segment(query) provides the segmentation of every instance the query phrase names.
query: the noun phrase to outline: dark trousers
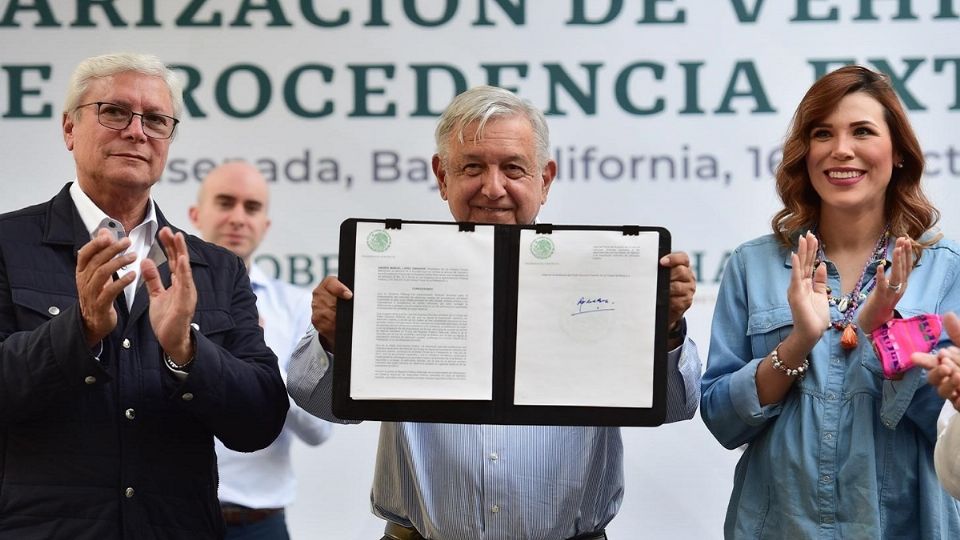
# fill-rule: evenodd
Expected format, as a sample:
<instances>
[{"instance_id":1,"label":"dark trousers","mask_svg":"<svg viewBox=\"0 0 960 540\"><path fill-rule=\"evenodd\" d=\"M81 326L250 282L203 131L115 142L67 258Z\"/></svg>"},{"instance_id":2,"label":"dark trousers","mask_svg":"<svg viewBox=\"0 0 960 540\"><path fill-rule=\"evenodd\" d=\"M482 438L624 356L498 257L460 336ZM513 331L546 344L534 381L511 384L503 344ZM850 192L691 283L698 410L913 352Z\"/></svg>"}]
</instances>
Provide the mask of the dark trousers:
<instances>
[{"instance_id":1,"label":"dark trousers","mask_svg":"<svg viewBox=\"0 0 960 540\"><path fill-rule=\"evenodd\" d=\"M285 520L285 514L281 511L257 522L248 524L228 525L225 540L290 540Z\"/></svg>"}]
</instances>

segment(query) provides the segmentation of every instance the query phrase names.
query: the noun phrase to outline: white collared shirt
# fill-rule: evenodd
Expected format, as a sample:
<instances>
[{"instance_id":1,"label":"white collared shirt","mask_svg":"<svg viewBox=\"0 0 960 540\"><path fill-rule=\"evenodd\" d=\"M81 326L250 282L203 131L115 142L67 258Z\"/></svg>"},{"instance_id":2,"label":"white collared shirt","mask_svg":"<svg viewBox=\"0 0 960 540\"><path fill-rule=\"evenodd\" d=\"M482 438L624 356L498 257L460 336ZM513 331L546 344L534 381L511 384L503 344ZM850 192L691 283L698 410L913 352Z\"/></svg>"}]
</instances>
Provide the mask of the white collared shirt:
<instances>
[{"instance_id":1,"label":"white collared shirt","mask_svg":"<svg viewBox=\"0 0 960 540\"><path fill-rule=\"evenodd\" d=\"M295 437L309 445L318 445L329 437L332 427L330 423L313 416L291 401L283 430L276 440L266 448L255 452L243 453L227 449L220 440L216 440L219 474L219 497L221 502L237 504L252 508L280 508L289 505L296 496L296 481L291 460L290 447ZM287 366L292 350L311 324L310 292L270 278L256 265L251 266L249 273L252 288L257 297L257 306L266 343L277 356L281 374L286 382Z\"/></svg>"},{"instance_id":2,"label":"white collared shirt","mask_svg":"<svg viewBox=\"0 0 960 540\"><path fill-rule=\"evenodd\" d=\"M124 293L128 310L132 308L137 288L141 280L140 264L148 255L153 246L158 228L154 201L150 199L146 216L143 221L127 234L120 221L109 216L92 201L89 197L80 187L78 181L74 181L69 190L74 203L85 226L92 238L101 227L116 231L118 239L127 236L131 239L131 244L124 253L135 253L137 257L136 261L122 268L118 274L122 275L133 271L137 278L124 289Z\"/></svg>"}]
</instances>

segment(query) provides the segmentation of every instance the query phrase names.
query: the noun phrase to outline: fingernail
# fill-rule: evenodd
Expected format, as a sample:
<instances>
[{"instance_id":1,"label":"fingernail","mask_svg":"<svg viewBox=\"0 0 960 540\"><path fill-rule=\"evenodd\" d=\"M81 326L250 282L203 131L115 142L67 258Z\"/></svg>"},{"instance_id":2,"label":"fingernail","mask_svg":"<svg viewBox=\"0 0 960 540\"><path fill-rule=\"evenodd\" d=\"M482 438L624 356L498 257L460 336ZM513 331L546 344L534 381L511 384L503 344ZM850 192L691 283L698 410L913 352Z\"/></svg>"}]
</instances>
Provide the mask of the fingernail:
<instances>
[{"instance_id":1,"label":"fingernail","mask_svg":"<svg viewBox=\"0 0 960 540\"><path fill-rule=\"evenodd\" d=\"M660 259L660 264L668 264L669 262L669 256L665 256Z\"/></svg>"}]
</instances>

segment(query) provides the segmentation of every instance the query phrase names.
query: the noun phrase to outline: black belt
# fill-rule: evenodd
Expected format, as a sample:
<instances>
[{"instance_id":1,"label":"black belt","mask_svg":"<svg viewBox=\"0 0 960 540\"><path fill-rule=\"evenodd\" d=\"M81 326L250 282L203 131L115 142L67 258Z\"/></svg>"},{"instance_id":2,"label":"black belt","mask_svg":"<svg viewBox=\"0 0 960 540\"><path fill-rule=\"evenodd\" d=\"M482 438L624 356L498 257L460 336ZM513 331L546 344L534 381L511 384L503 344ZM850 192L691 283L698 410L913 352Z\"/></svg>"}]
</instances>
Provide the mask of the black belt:
<instances>
[{"instance_id":1,"label":"black belt","mask_svg":"<svg viewBox=\"0 0 960 540\"><path fill-rule=\"evenodd\" d=\"M388 522L385 528L385 532L382 540L426 540L415 528L403 526L392 522ZM568 540L607 540L604 528L595 532L578 535Z\"/></svg>"},{"instance_id":2,"label":"black belt","mask_svg":"<svg viewBox=\"0 0 960 540\"><path fill-rule=\"evenodd\" d=\"M229 526L240 526L249 525L260 522L279 513L283 512L284 508L271 508L255 509L237 505L226 504L221 506L221 511L225 524Z\"/></svg>"}]
</instances>

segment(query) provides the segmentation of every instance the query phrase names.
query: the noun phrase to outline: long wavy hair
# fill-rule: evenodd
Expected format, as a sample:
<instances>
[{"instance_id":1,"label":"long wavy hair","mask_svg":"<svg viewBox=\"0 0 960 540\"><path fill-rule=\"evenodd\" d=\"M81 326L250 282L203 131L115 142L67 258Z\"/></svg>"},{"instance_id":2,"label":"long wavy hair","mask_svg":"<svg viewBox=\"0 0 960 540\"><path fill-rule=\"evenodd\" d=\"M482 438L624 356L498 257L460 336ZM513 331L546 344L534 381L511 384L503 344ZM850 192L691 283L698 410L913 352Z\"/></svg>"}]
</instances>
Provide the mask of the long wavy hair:
<instances>
[{"instance_id":1,"label":"long wavy hair","mask_svg":"<svg viewBox=\"0 0 960 540\"><path fill-rule=\"evenodd\" d=\"M846 66L829 73L813 84L802 99L795 113L783 147L783 158L776 172L776 190L785 207L775 214L771 223L774 234L783 245L790 248L799 233L818 224L820 219L821 199L814 189L806 165L812 127L829 116L845 96L862 91L877 100L884 107L884 117L891 135L893 150L902 159L894 169L885 194L884 210L891 236L906 236L912 239L915 260L919 261L922 251L940 239L940 234L926 235L940 219L940 214L923 192L921 181L924 165L922 149L903 108L886 75L858 66Z\"/></svg>"}]
</instances>

